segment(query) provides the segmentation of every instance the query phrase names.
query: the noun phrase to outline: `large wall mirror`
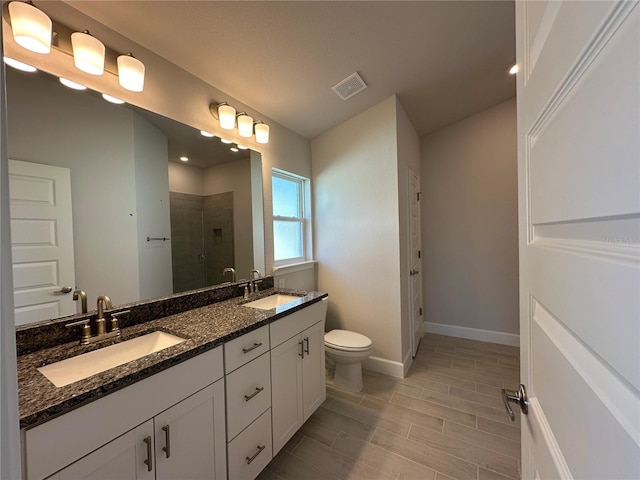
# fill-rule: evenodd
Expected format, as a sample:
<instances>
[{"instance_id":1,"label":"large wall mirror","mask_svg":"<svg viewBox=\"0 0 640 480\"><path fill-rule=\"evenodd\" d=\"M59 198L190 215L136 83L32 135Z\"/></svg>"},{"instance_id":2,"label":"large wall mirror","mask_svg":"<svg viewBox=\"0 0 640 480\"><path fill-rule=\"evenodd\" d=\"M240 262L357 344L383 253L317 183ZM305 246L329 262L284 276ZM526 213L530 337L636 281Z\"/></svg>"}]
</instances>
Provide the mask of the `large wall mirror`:
<instances>
[{"instance_id":1,"label":"large wall mirror","mask_svg":"<svg viewBox=\"0 0 640 480\"><path fill-rule=\"evenodd\" d=\"M110 295L114 306L233 281L232 273L223 274L224 268L233 268L239 281L255 267L264 273L264 238L261 163L260 154L249 149L233 151L217 137L206 137L193 128L135 107L107 102L97 92L73 90L59 83L58 79L42 73L23 73L7 67L8 156L10 160L10 180L16 326L80 312L80 302L72 302L73 291L84 290L89 300L89 310L94 310L97 295ZM182 163L180 156L190 159Z\"/></svg>"}]
</instances>

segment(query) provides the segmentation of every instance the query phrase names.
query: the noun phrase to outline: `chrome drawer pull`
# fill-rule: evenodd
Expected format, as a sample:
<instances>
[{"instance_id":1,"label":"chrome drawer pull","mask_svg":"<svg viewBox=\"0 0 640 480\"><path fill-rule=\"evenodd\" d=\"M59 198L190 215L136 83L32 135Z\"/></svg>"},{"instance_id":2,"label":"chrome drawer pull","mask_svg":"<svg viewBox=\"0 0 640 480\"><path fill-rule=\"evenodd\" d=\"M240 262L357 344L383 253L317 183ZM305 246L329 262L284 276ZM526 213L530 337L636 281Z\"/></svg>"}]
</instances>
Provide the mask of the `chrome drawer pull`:
<instances>
[{"instance_id":1,"label":"chrome drawer pull","mask_svg":"<svg viewBox=\"0 0 640 480\"><path fill-rule=\"evenodd\" d=\"M264 390L264 387L256 387L255 391L250 395L244 395L245 401L248 401L255 397L257 395Z\"/></svg>"},{"instance_id":2,"label":"chrome drawer pull","mask_svg":"<svg viewBox=\"0 0 640 480\"><path fill-rule=\"evenodd\" d=\"M150 473L151 472L153 468L153 459L152 454L153 456L151 441L151 436L147 436L142 440L146 443L147 449L147 459L143 462L147 465L147 469Z\"/></svg>"},{"instance_id":3,"label":"chrome drawer pull","mask_svg":"<svg viewBox=\"0 0 640 480\"><path fill-rule=\"evenodd\" d=\"M254 342L253 346L248 348L243 348L242 350L244 354L251 352L251 351L256 349L263 345L261 342L256 343Z\"/></svg>"},{"instance_id":4,"label":"chrome drawer pull","mask_svg":"<svg viewBox=\"0 0 640 480\"><path fill-rule=\"evenodd\" d=\"M253 456L249 457L247 455L246 460L247 464L250 464L266 447L266 445L262 445L264 446L259 446L257 447L258 449L256 453Z\"/></svg>"},{"instance_id":5,"label":"chrome drawer pull","mask_svg":"<svg viewBox=\"0 0 640 480\"><path fill-rule=\"evenodd\" d=\"M162 427L162 429L165 433L165 445L167 445L161 449L166 453L166 458L170 458L170 425L166 425Z\"/></svg>"}]
</instances>

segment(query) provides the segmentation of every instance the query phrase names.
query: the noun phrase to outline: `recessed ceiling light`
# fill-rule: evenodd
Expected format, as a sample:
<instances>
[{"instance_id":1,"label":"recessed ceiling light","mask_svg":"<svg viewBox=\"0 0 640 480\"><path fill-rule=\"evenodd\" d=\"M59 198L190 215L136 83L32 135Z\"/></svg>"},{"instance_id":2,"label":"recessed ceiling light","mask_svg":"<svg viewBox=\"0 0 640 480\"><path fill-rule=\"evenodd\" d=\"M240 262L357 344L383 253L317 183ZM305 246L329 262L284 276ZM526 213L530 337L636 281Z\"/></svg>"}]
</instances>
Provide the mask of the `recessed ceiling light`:
<instances>
[{"instance_id":1,"label":"recessed ceiling light","mask_svg":"<svg viewBox=\"0 0 640 480\"><path fill-rule=\"evenodd\" d=\"M243 150L247 150L249 147L242 145L238 144L237 147L238 149Z\"/></svg>"},{"instance_id":2,"label":"recessed ceiling light","mask_svg":"<svg viewBox=\"0 0 640 480\"><path fill-rule=\"evenodd\" d=\"M211 133L203 130L201 130L200 133L202 136L210 138L215 136Z\"/></svg>"},{"instance_id":3,"label":"recessed ceiling light","mask_svg":"<svg viewBox=\"0 0 640 480\"><path fill-rule=\"evenodd\" d=\"M67 79L62 77L58 78L62 84L70 88L77 90L85 90L88 88L85 86Z\"/></svg>"},{"instance_id":4,"label":"recessed ceiling light","mask_svg":"<svg viewBox=\"0 0 640 480\"><path fill-rule=\"evenodd\" d=\"M239 152L238 148L232 147L229 149L234 152Z\"/></svg>"},{"instance_id":5,"label":"recessed ceiling light","mask_svg":"<svg viewBox=\"0 0 640 480\"><path fill-rule=\"evenodd\" d=\"M518 64L515 64L510 68L509 73L513 75L517 73L519 70Z\"/></svg>"},{"instance_id":6,"label":"recessed ceiling light","mask_svg":"<svg viewBox=\"0 0 640 480\"><path fill-rule=\"evenodd\" d=\"M3 59L5 64L6 64L16 69L26 72L32 73L37 71L38 70L34 67L25 63L16 60L5 56Z\"/></svg>"},{"instance_id":7,"label":"recessed ceiling light","mask_svg":"<svg viewBox=\"0 0 640 480\"><path fill-rule=\"evenodd\" d=\"M105 100L111 103L118 104L123 104L126 103L122 100L118 98L112 96L105 93L103 93L102 96L104 99Z\"/></svg>"},{"instance_id":8,"label":"recessed ceiling light","mask_svg":"<svg viewBox=\"0 0 640 480\"><path fill-rule=\"evenodd\" d=\"M222 143L229 144L233 143L232 141L222 138L220 139Z\"/></svg>"},{"instance_id":9,"label":"recessed ceiling light","mask_svg":"<svg viewBox=\"0 0 640 480\"><path fill-rule=\"evenodd\" d=\"M184 162L186 162L190 159L188 157L183 155L184 156L180 156L179 159Z\"/></svg>"}]
</instances>

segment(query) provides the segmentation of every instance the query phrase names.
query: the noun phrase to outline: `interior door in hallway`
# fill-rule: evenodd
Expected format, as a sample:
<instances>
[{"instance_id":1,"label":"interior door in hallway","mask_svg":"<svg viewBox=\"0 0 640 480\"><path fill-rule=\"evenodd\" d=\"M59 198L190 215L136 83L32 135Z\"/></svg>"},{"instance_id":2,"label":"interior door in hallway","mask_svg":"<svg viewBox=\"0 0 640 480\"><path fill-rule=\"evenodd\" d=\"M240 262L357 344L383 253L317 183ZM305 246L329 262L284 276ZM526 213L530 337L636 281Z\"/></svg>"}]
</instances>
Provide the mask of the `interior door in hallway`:
<instances>
[{"instance_id":1,"label":"interior door in hallway","mask_svg":"<svg viewBox=\"0 0 640 480\"><path fill-rule=\"evenodd\" d=\"M415 357L421 339L424 333L422 289L421 239L420 206L420 178L409 168L409 217L410 263L410 285L411 339L411 344L412 356Z\"/></svg>"},{"instance_id":2,"label":"interior door in hallway","mask_svg":"<svg viewBox=\"0 0 640 480\"><path fill-rule=\"evenodd\" d=\"M638 2L516 1L517 58L520 69L517 80L518 128L521 378L529 396L529 415L522 415L522 478L640 479L640 244L640 17Z\"/></svg>"},{"instance_id":3,"label":"interior door in hallway","mask_svg":"<svg viewBox=\"0 0 640 480\"><path fill-rule=\"evenodd\" d=\"M76 310L72 297L75 281L70 169L22 161L9 160L10 199L15 321L17 325L74 314Z\"/></svg>"}]
</instances>

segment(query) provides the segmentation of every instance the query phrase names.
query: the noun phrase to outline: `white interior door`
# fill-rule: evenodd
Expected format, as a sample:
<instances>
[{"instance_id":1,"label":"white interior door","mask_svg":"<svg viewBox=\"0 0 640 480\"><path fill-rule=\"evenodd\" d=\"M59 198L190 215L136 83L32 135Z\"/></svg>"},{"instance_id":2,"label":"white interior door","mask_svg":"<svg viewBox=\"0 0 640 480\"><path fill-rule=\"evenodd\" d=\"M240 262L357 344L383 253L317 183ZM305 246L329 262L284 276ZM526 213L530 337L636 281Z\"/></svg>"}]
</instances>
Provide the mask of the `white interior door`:
<instances>
[{"instance_id":1,"label":"white interior door","mask_svg":"<svg viewBox=\"0 0 640 480\"><path fill-rule=\"evenodd\" d=\"M518 1L516 7L518 78L518 133L520 268L521 377L529 396L529 414L522 417L523 478L640 479L640 27L640 9L637 2Z\"/></svg>"},{"instance_id":2,"label":"white interior door","mask_svg":"<svg viewBox=\"0 0 640 480\"><path fill-rule=\"evenodd\" d=\"M75 287L70 169L14 160L9 160L10 199L15 321L17 325L73 314L76 312L71 293Z\"/></svg>"},{"instance_id":3,"label":"white interior door","mask_svg":"<svg viewBox=\"0 0 640 480\"><path fill-rule=\"evenodd\" d=\"M409 167L409 198L410 254L410 293L411 331L411 342L412 356L415 357L421 339L424 333L422 290L421 238L420 187L420 178Z\"/></svg>"}]
</instances>

